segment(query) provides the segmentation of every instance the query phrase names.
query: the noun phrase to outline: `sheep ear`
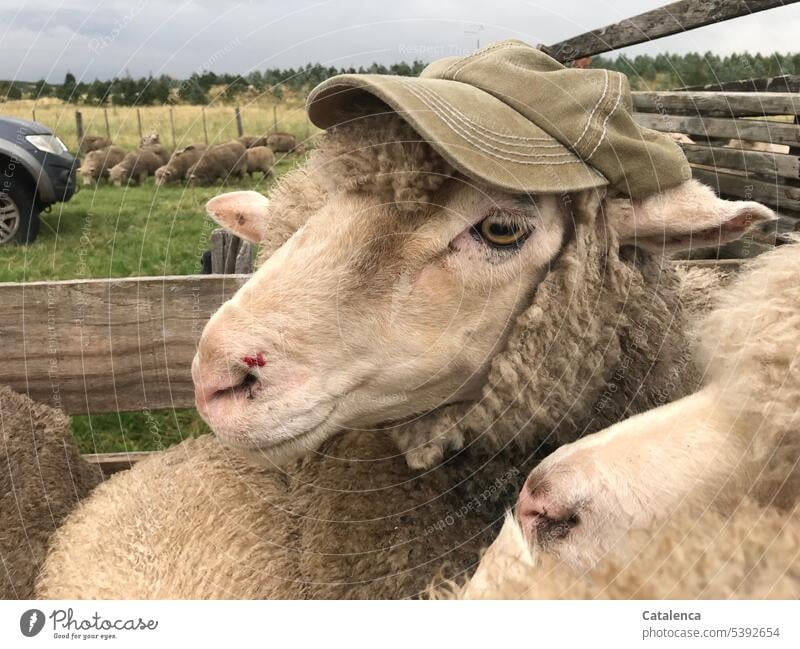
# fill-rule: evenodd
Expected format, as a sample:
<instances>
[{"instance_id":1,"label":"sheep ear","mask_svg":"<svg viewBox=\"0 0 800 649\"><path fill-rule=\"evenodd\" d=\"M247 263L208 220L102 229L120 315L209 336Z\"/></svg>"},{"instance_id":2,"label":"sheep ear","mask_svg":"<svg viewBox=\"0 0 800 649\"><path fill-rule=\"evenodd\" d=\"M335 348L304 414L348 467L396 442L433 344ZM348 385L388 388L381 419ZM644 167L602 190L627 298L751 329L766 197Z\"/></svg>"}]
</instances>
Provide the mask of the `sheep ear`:
<instances>
[{"instance_id":1,"label":"sheep ear","mask_svg":"<svg viewBox=\"0 0 800 649\"><path fill-rule=\"evenodd\" d=\"M605 211L608 222L618 232L621 245L628 244L663 254L685 249L715 246L738 239L755 224L771 221L776 218L774 212L761 204L750 201L729 201L721 199L708 187L695 180L689 180L675 187L642 200L612 199L606 202Z\"/></svg>"},{"instance_id":2,"label":"sheep ear","mask_svg":"<svg viewBox=\"0 0 800 649\"><path fill-rule=\"evenodd\" d=\"M211 218L228 231L245 240L254 243L260 243L265 237L267 225L267 209L270 201L260 193L253 191L238 191L220 195L210 200L206 205L206 211Z\"/></svg>"}]
</instances>

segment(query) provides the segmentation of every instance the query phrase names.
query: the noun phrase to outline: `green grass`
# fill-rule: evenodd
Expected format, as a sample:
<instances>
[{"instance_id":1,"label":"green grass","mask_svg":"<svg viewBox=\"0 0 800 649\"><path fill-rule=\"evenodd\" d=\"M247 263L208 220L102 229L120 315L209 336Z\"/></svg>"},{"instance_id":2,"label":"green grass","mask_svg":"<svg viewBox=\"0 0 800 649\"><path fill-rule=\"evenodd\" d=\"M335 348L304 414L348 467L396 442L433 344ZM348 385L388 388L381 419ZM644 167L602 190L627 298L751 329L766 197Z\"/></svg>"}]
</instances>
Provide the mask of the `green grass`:
<instances>
[{"instance_id":1,"label":"green grass","mask_svg":"<svg viewBox=\"0 0 800 649\"><path fill-rule=\"evenodd\" d=\"M155 189L151 179L141 187L119 188L103 183L96 187L84 188L67 203L54 206L51 212L43 215L39 238L29 246L0 246L0 282L23 282L27 281L191 274L199 272L201 253L209 247L210 234L216 226L205 214L204 202L223 191L250 189L266 192L274 181L259 182L255 173L253 180L219 186L191 188L175 185ZM72 426L82 453L161 450L186 438L210 432L194 409L108 414L72 417ZM276 176L296 165L296 158L286 158L277 164Z\"/></svg>"}]
</instances>

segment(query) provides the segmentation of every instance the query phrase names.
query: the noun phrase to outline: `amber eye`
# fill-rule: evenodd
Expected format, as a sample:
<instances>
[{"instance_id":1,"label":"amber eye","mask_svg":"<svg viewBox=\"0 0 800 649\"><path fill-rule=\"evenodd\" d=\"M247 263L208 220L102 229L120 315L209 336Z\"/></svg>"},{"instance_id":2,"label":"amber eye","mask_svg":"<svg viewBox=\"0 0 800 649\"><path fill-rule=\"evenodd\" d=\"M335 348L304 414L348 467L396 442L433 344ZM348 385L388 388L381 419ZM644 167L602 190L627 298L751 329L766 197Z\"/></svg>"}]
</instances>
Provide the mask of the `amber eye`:
<instances>
[{"instance_id":1,"label":"amber eye","mask_svg":"<svg viewBox=\"0 0 800 649\"><path fill-rule=\"evenodd\" d=\"M520 220L511 218L502 212L495 211L473 227L473 236L485 242L492 247L501 249L521 246L533 229Z\"/></svg>"}]
</instances>

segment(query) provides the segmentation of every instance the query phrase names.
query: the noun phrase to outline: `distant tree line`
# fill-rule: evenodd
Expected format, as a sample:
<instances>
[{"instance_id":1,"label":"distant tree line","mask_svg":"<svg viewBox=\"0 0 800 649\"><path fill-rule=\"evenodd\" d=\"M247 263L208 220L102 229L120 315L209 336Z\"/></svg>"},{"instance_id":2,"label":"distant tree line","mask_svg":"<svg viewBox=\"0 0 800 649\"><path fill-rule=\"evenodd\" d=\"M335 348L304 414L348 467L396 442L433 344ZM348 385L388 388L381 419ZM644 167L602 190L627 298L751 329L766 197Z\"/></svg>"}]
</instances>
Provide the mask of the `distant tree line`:
<instances>
[{"instance_id":1,"label":"distant tree line","mask_svg":"<svg viewBox=\"0 0 800 649\"><path fill-rule=\"evenodd\" d=\"M615 58L603 56L592 57L591 67L612 69L627 74L634 89L644 89L661 90L691 86L791 74L800 74L800 53L774 54L767 55L744 53L721 56L708 52L704 54L690 53L681 55L675 54L641 55L630 57L623 55Z\"/></svg>"},{"instance_id":2,"label":"distant tree line","mask_svg":"<svg viewBox=\"0 0 800 649\"><path fill-rule=\"evenodd\" d=\"M120 106L164 104L168 103L207 104L211 98L212 89L223 90L213 98L224 101L234 101L245 93L269 93L279 102L287 92L303 96L314 86L332 76L343 73L366 73L417 76L426 65L420 61L409 63L398 63L387 66L375 63L367 67L336 68L315 64L294 68L254 71L244 76L206 71L192 74L188 79L180 80L164 75L134 78L129 75L105 81L78 82L74 75L68 72L62 84L51 84L43 80L32 83L0 81L0 99L37 98L55 96L67 102ZM767 55L743 53L723 57L710 53L669 54L609 57L605 56L592 57L591 67L612 69L628 74L633 89L663 89L785 74L800 74L800 53Z\"/></svg>"}]
</instances>

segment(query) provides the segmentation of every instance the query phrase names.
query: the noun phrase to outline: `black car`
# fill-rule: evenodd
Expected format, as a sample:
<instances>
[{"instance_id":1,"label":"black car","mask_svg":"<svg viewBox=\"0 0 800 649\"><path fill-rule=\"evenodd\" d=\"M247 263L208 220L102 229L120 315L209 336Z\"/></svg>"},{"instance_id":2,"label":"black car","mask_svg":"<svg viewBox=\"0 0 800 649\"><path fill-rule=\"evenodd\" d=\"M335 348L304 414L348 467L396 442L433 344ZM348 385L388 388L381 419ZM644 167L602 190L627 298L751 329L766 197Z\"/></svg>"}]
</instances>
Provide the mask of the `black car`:
<instances>
[{"instance_id":1,"label":"black car","mask_svg":"<svg viewBox=\"0 0 800 649\"><path fill-rule=\"evenodd\" d=\"M0 116L0 245L13 242L22 243L32 242L38 234L40 212L55 203L69 200L76 190L76 161L62 141L43 125L32 121Z\"/></svg>"}]
</instances>

